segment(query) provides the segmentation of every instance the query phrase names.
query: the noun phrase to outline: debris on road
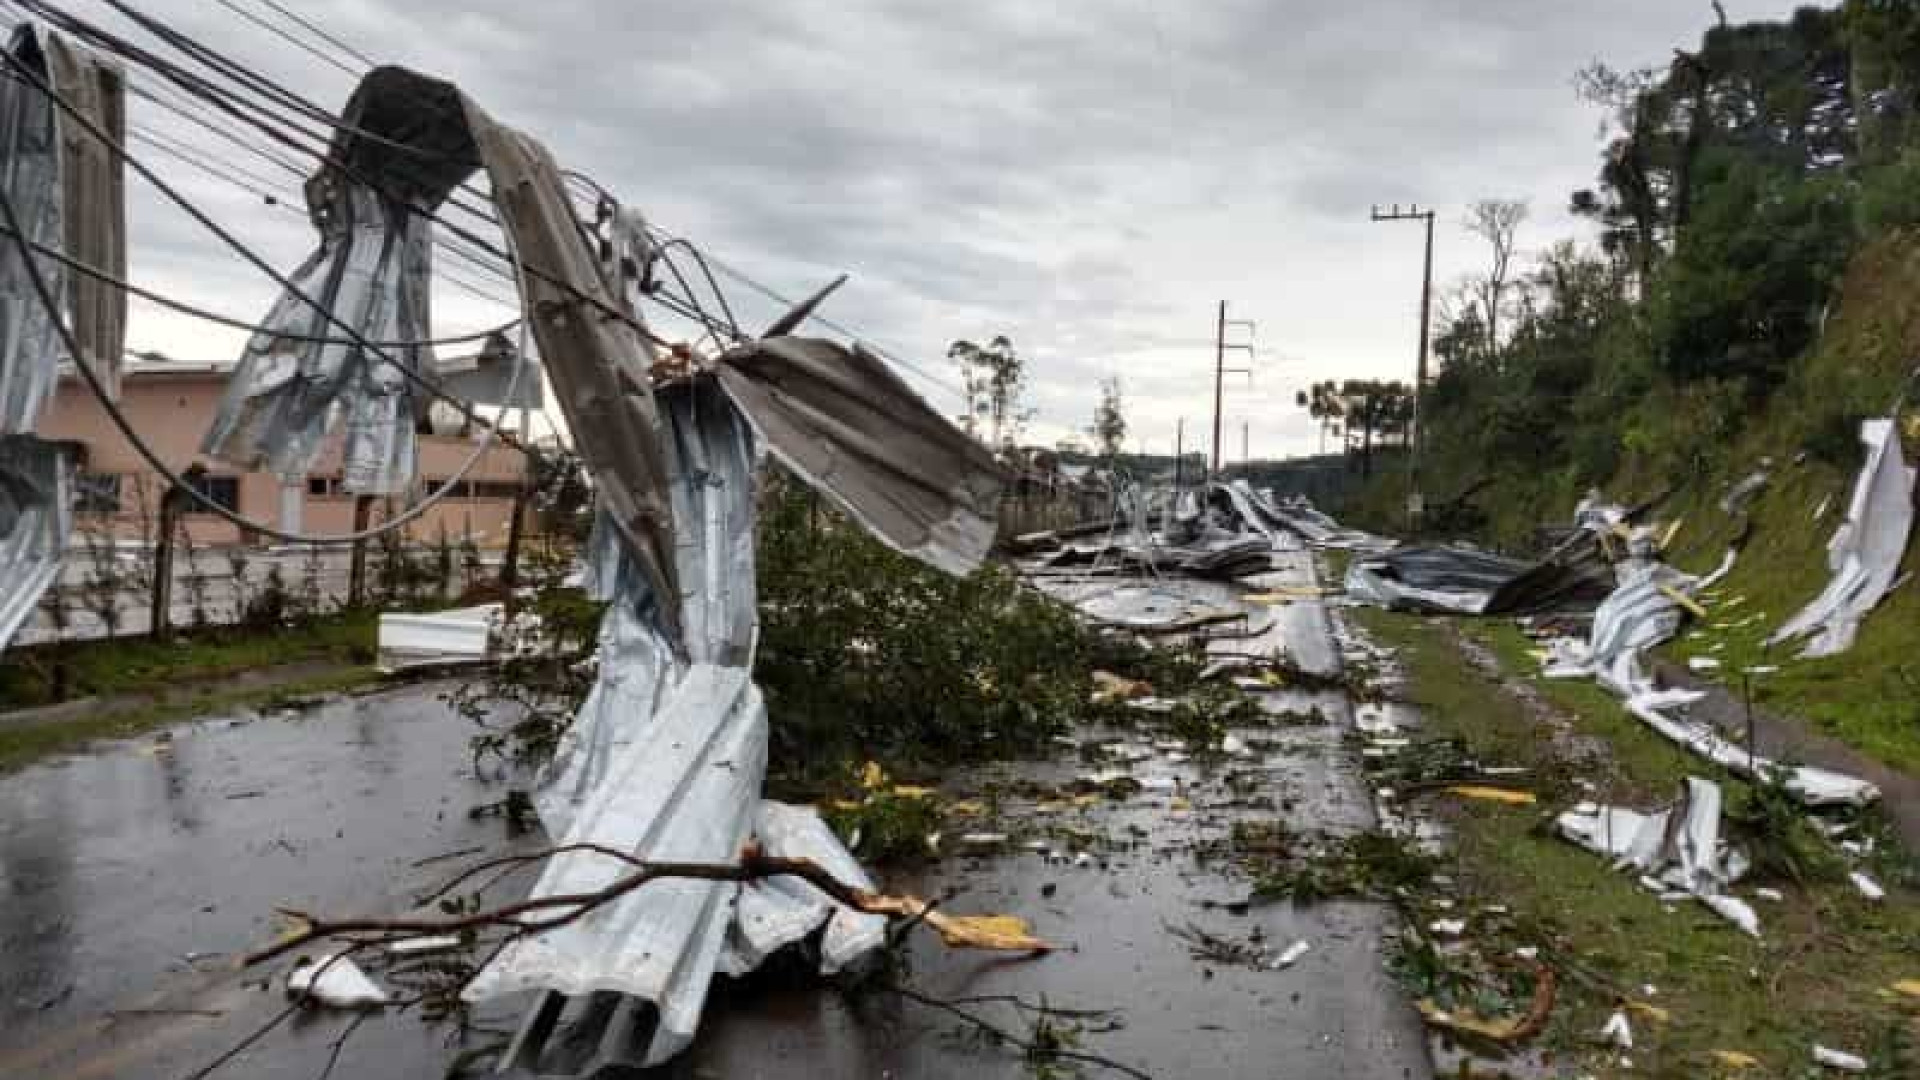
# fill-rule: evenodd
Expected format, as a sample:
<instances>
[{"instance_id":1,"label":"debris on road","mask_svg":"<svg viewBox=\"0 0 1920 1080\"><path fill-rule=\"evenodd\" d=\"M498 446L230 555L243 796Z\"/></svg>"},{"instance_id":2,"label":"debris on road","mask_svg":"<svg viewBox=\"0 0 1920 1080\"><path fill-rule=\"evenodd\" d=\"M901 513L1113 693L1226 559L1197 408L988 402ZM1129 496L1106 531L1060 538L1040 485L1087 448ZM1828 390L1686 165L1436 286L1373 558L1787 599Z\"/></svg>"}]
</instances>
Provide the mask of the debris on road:
<instances>
[{"instance_id":1,"label":"debris on road","mask_svg":"<svg viewBox=\"0 0 1920 1080\"><path fill-rule=\"evenodd\" d=\"M302 957L291 970L286 979L286 990L291 995L307 998L328 1006L349 1009L373 1008L387 1004L391 998L349 958L347 952L336 952L317 961Z\"/></svg>"}]
</instances>

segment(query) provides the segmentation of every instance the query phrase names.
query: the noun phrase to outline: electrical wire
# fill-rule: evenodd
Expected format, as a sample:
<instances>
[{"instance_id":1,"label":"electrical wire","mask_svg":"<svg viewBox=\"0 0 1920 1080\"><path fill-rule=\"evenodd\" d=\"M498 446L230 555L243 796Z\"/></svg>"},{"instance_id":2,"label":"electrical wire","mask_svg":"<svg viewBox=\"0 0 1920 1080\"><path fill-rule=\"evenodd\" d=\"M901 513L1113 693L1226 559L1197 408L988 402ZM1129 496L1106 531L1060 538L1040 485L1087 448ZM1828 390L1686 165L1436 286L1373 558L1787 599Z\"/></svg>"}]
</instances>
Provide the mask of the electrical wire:
<instances>
[{"instance_id":1,"label":"electrical wire","mask_svg":"<svg viewBox=\"0 0 1920 1080\"><path fill-rule=\"evenodd\" d=\"M465 481L499 432L494 424L488 424L465 462L444 484L405 511L367 529L341 534L308 534L284 530L250 519L223 505L168 466L138 432L90 364L79 358L85 355L63 315L61 304L43 274L23 231L12 197L0 186L0 216L4 216L7 234L20 254L32 286L74 365L120 433L144 460L174 490L181 491L205 509L239 527L289 543L328 546L352 545L400 530L432 508ZM511 399L526 366L524 349L527 321L523 316L521 325L522 345L505 396ZM509 406L501 405L499 419L504 419Z\"/></svg>"},{"instance_id":2,"label":"electrical wire","mask_svg":"<svg viewBox=\"0 0 1920 1080\"><path fill-rule=\"evenodd\" d=\"M252 334L271 334L278 339L313 344L350 346L355 344L351 339L307 334L271 328L192 305L117 277L69 255L56 247L29 240L29 246L40 255L58 262L68 269L139 298L184 315ZM471 343L513 330L522 320L516 319L484 330L438 338L410 340L374 341L376 345L391 348L437 347Z\"/></svg>"},{"instance_id":3,"label":"electrical wire","mask_svg":"<svg viewBox=\"0 0 1920 1080\"><path fill-rule=\"evenodd\" d=\"M227 246L332 325L345 332L353 344L396 368L405 378L459 409L462 415L493 430L493 425L475 412L470 405L450 395L381 348L312 297L178 191L99 127L92 119L48 85L46 81L9 50L0 50L0 61L14 69L92 137L105 146L176 205L224 242ZM537 457L537 451L503 435L505 444ZM23 236L14 236L15 243L26 244ZM515 254L515 266L521 266Z\"/></svg>"},{"instance_id":4,"label":"electrical wire","mask_svg":"<svg viewBox=\"0 0 1920 1080\"><path fill-rule=\"evenodd\" d=\"M59 15L64 26L127 60L157 72L196 98L202 99L293 149L366 183L327 154L292 137L277 125L293 122L211 85L200 77L92 25L59 12L49 12L36 0L7 0L15 5L48 16ZM395 146L400 145L342 122L313 103L116 0L106 0L111 6L204 64L257 93L264 94L326 126ZM669 264L682 286L684 299L676 300L656 292L648 297L668 310L701 325L711 334L738 342L748 340L731 318L724 325L705 312L683 274ZM631 314L614 308L534 266L522 265L525 276L540 277L641 331L657 344L669 344L650 331ZM946 391L964 398L964 391L952 383L868 340L869 347L885 358ZM662 233L669 245L682 246L695 257L716 297L727 307L724 295L706 264L710 258L685 239ZM503 252L441 216L414 208L472 245L498 258ZM712 259L725 275L785 304L793 303L741 272ZM813 319L849 337L866 339L865 335L816 314ZM476 256L449 245L447 249L472 264ZM246 115L243 106L266 113L266 119ZM231 140L232 133L215 129ZM284 168L287 163L268 157ZM313 132L301 132L311 140Z\"/></svg>"},{"instance_id":5,"label":"electrical wire","mask_svg":"<svg viewBox=\"0 0 1920 1080\"><path fill-rule=\"evenodd\" d=\"M725 266L686 239L649 226L649 231L656 233L662 248L681 247L695 259L725 317L725 336L736 343L750 340L740 329L729 304L708 266L709 261L729 277L776 301L791 307L793 302L748 277L737 269ZM941 377L879 345L869 336L815 314L811 319L847 337L863 341L876 354L955 396L965 398L965 391L949 379ZM668 257L668 267L681 282L684 299L677 303L662 303L668 310L694 321L718 339L724 327L703 310L690 284ZM325 42L348 53L370 68L375 66L371 60L314 26L296 18L303 27ZM343 124L309 101L304 104L319 121L332 124L339 131L358 131ZM132 15L128 6L118 0L105 0L114 7L152 29L157 20ZM578 172L570 174L568 178L588 185L602 198L610 198L604 188ZM287 15L292 15L270 0L258 0ZM544 277L536 267L527 267L532 276ZM659 294L653 294L649 298L661 303ZM283 88L282 93L298 98ZM655 338L657 344L667 344Z\"/></svg>"}]
</instances>

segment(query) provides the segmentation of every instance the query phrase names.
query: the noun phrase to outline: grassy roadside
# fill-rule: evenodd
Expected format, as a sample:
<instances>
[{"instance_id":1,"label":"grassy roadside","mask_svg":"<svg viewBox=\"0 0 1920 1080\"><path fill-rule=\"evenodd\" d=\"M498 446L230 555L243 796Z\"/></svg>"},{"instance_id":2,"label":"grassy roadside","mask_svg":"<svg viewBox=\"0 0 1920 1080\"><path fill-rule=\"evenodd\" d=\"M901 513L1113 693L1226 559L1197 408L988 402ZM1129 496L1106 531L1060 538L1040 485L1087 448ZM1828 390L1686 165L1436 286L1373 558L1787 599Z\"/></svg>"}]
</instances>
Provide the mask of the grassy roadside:
<instances>
[{"instance_id":1,"label":"grassy roadside","mask_svg":"<svg viewBox=\"0 0 1920 1080\"><path fill-rule=\"evenodd\" d=\"M87 697L103 697L163 690L189 682L215 680L233 673L289 664L314 662L371 663L377 643L377 614L368 610L330 615L303 626L264 631L223 628L196 635L181 633L165 644L144 636L14 648L0 656L0 713Z\"/></svg>"},{"instance_id":2,"label":"grassy roadside","mask_svg":"<svg viewBox=\"0 0 1920 1080\"><path fill-rule=\"evenodd\" d=\"M1815 1042L1864 1054L1883 1077L1920 1075L1920 1030L1887 988L1900 979L1920 979L1920 896L1896 887L1879 905L1864 901L1844 882L1747 881L1782 889L1782 902L1758 901L1763 939L1749 939L1692 901L1666 906L1632 879L1550 832L1551 815L1587 793L1573 784L1576 775L1596 784L1595 797L1642 806L1673 797L1683 776L1713 774L1632 721L1617 704L1593 688L1574 683L1532 682L1541 700L1583 743L1606 751L1602 764L1578 767L1543 730L1542 707L1516 695L1509 678L1528 667L1525 639L1506 624L1478 623L1453 627L1435 620L1355 608L1348 617L1379 644L1395 649L1409 679L1405 696L1425 714L1424 736L1461 737L1486 762L1531 767L1543 780L1538 809L1450 799L1432 806L1453 833L1452 874L1467 909L1503 904L1512 914L1477 922L1470 934L1482 948L1535 945L1561 977L1561 997L1543 1041L1554 1057L1551 1075L1800 1077L1816 1074L1810 1055ZM1621 1053L1596 1047L1595 1036L1623 994L1666 1011L1665 1023L1637 1012L1631 1071L1621 1065ZM1458 631L1499 657L1504 678L1476 668L1453 635ZM1728 1066L1714 1051L1751 1055L1756 1063L1747 1069ZM1894 878L1902 867L1885 865L1882 876Z\"/></svg>"},{"instance_id":3,"label":"grassy roadside","mask_svg":"<svg viewBox=\"0 0 1920 1080\"><path fill-rule=\"evenodd\" d=\"M0 726L0 772L14 769L55 753L73 750L95 741L128 738L201 715L246 706L268 707L316 695L350 690L374 684L384 677L370 665L355 665L267 687L222 691L216 683L203 685L193 694L156 701L102 704L101 708L84 717Z\"/></svg>"},{"instance_id":4,"label":"grassy roadside","mask_svg":"<svg viewBox=\"0 0 1920 1080\"><path fill-rule=\"evenodd\" d=\"M127 737L206 712L252 704L263 704L367 685L381 678L373 666L378 619L370 612L335 615L303 627L267 632L225 631L163 644L146 639L82 642L13 650L0 659L0 712L97 697L99 704L82 714L0 723L0 770L13 768L42 756L102 739ZM238 683L234 676L274 668L292 668L290 678L249 686Z\"/></svg>"}]
</instances>

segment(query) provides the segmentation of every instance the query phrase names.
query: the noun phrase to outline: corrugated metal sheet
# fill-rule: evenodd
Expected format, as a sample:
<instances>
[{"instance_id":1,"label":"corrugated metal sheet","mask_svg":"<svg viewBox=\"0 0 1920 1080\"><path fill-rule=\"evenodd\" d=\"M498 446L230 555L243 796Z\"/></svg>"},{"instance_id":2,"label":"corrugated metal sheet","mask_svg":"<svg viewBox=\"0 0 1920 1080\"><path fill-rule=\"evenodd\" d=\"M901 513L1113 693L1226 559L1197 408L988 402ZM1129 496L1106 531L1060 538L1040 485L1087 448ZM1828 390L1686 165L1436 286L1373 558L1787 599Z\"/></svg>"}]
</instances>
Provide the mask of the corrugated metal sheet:
<instances>
[{"instance_id":1,"label":"corrugated metal sheet","mask_svg":"<svg viewBox=\"0 0 1920 1080\"><path fill-rule=\"evenodd\" d=\"M0 649L10 642L55 578L72 529L71 461L65 448L30 436L12 435L0 437Z\"/></svg>"},{"instance_id":2,"label":"corrugated metal sheet","mask_svg":"<svg viewBox=\"0 0 1920 1080\"><path fill-rule=\"evenodd\" d=\"M857 345L851 349L819 338L776 337L731 350L721 356L717 369L722 384L761 435L771 453L890 546L946 572L964 575L979 566L991 545L1004 474L990 452L929 407L882 359Z\"/></svg>"},{"instance_id":3,"label":"corrugated metal sheet","mask_svg":"<svg viewBox=\"0 0 1920 1080\"><path fill-rule=\"evenodd\" d=\"M1913 528L1915 469L1905 462L1896 419L1888 417L1863 420L1860 435L1868 454L1857 477L1846 518L1828 544L1830 579L1824 591L1778 630L1768 641L1777 644L1803 637L1810 638L1801 653L1807 657L1831 656L1849 649L1860 624L1895 582Z\"/></svg>"},{"instance_id":4,"label":"corrugated metal sheet","mask_svg":"<svg viewBox=\"0 0 1920 1080\"><path fill-rule=\"evenodd\" d=\"M19 78L0 79L0 177L30 243L59 250L64 242L64 209L59 182L58 136L52 102L36 88ZM62 351L51 314L39 298L18 245L0 242L0 435L31 432L50 397ZM14 56L43 73L47 58L32 27L16 27L8 47ZM66 296L67 271L52 260L40 259L39 270L58 297Z\"/></svg>"}]
</instances>

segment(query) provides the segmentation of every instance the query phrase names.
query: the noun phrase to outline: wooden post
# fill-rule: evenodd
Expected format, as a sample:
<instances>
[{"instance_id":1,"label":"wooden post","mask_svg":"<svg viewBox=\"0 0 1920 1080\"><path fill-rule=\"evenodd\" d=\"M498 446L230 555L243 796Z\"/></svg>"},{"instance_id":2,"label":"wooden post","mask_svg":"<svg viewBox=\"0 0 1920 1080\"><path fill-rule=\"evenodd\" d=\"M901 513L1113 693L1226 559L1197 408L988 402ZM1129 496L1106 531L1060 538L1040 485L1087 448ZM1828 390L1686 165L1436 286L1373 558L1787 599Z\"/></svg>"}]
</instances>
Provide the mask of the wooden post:
<instances>
[{"instance_id":1,"label":"wooden post","mask_svg":"<svg viewBox=\"0 0 1920 1080\"><path fill-rule=\"evenodd\" d=\"M171 630L170 616L173 573L174 545L182 499L170 489L160 499L159 530L156 542L150 603L149 633L155 640L164 642L169 639Z\"/></svg>"},{"instance_id":2,"label":"wooden post","mask_svg":"<svg viewBox=\"0 0 1920 1080\"><path fill-rule=\"evenodd\" d=\"M348 604L351 609L359 609L365 603L366 549L366 540L362 538L354 541L351 549ZM358 494L355 498L352 532L363 532L369 527L375 495Z\"/></svg>"},{"instance_id":3,"label":"wooden post","mask_svg":"<svg viewBox=\"0 0 1920 1080\"><path fill-rule=\"evenodd\" d=\"M523 533L532 491L530 484L522 483L516 492L511 509L507 543L499 576L499 583L506 612L510 616L516 609L516 590L518 578L518 566L523 539Z\"/></svg>"}]
</instances>

